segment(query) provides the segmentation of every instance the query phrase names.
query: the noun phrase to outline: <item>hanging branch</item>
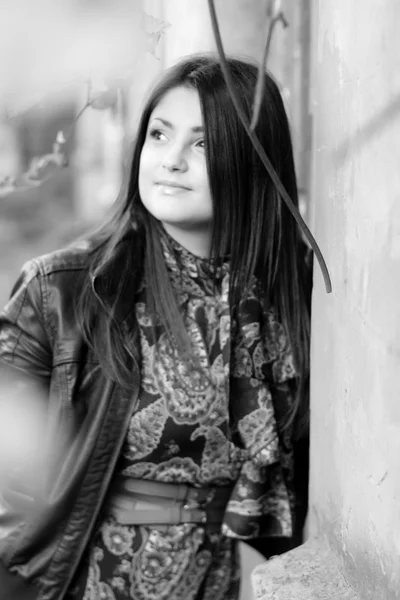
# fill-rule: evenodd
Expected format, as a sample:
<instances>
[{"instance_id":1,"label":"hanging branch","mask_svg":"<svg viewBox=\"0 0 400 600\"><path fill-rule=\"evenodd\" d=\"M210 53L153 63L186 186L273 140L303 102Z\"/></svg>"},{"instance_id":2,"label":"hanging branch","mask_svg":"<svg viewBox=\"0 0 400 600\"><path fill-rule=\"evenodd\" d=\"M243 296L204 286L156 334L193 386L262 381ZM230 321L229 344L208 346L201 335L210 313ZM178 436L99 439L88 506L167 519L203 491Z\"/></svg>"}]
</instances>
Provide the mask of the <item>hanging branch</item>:
<instances>
[{"instance_id":1,"label":"hanging branch","mask_svg":"<svg viewBox=\"0 0 400 600\"><path fill-rule=\"evenodd\" d=\"M254 131L258 122L264 87L266 67L274 28L279 21L281 22L284 28L288 28L288 23L282 11L278 11L274 16L271 4L271 2L268 6L267 16L269 18L266 43L264 49L261 62L260 64L253 105L253 114L250 126L251 131Z\"/></svg>"},{"instance_id":2,"label":"hanging branch","mask_svg":"<svg viewBox=\"0 0 400 600\"><path fill-rule=\"evenodd\" d=\"M228 90L237 113L247 134L264 165L271 179L292 215L305 235L315 254L319 263L322 273L327 294L332 291L331 281L327 267L321 251L316 241L284 187L258 139L254 132L251 131L247 117L242 109L239 99L237 98L235 88L226 59L213 0L208 0L209 9L213 31L222 70Z\"/></svg>"},{"instance_id":3,"label":"hanging branch","mask_svg":"<svg viewBox=\"0 0 400 600\"><path fill-rule=\"evenodd\" d=\"M72 135L74 129L78 121L87 108L91 106L99 97L92 99L90 93L91 93L90 82L87 82L88 88L87 101L70 126L66 135L62 130L58 131L55 142L53 143L52 152L39 157L33 158L27 171L17 176L7 176L0 181L0 197L4 197L16 191L23 192L31 190L38 187L50 179L58 169L68 166L68 159L64 150L66 144Z\"/></svg>"}]
</instances>

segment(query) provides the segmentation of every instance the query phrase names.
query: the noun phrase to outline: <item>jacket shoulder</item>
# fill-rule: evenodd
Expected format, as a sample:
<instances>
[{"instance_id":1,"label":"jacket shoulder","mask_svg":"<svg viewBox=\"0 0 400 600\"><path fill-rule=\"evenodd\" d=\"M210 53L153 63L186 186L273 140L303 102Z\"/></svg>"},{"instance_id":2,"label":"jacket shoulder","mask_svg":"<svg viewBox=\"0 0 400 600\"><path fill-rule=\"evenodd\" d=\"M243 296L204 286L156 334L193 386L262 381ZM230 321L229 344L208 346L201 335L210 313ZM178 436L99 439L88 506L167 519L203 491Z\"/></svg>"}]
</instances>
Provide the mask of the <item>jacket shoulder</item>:
<instances>
[{"instance_id":1,"label":"jacket shoulder","mask_svg":"<svg viewBox=\"0 0 400 600\"><path fill-rule=\"evenodd\" d=\"M33 258L24 265L24 270L34 274L45 276L64 271L83 271L88 269L93 254L98 247L92 240L81 240L65 247Z\"/></svg>"},{"instance_id":2,"label":"jacket shoulder","mask_svg":"<svg viewBox=\"0 0 400 600\"><path fill-rule=\"evenodd\" d=\"M81 287L88 274L91 257L98 246L92 240L83 240L46 254L40 255L29 260L23 265L20 274L11 292L11 297L3 312L10 318L14 314L14 320L27 316L33 311L35 315L35 323L41 321L49 339L53 342L62 332L74 339L77 335L74 309Z\"/></svg>"}]
</instances>

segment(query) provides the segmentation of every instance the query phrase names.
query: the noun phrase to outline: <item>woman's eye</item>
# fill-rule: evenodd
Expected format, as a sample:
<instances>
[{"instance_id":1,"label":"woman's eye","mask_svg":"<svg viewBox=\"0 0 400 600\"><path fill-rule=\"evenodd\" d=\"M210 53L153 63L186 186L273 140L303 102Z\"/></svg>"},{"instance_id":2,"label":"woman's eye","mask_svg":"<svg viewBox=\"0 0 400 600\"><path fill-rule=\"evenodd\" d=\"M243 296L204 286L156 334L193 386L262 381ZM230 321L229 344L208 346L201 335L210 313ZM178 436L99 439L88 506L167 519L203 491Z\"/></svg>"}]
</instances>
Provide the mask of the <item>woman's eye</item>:
<instances>
[{"instance_id":1,"label":"woman's eye","mask_svg":"<svg viewBox=\"0 0 400 600\"><path fill-rule=\"evenodd\" d=\"M160 130L156 129L152 129L151 131L150 129L149 136L152 138L156 140L161 140L165 138L165 136Z\"/></svg>"},{"instance_id":2,"label":"woman's eye","mask_svg":"<svg viewBox=\"0 0 400 600\"><path fill-rule=\"evenodd\" d=\"M196 146L201 148L202 149L206 148L205 147L205 141L206 140L203 139L199 140L196 144Z\"/></svg>"}]
</instances>

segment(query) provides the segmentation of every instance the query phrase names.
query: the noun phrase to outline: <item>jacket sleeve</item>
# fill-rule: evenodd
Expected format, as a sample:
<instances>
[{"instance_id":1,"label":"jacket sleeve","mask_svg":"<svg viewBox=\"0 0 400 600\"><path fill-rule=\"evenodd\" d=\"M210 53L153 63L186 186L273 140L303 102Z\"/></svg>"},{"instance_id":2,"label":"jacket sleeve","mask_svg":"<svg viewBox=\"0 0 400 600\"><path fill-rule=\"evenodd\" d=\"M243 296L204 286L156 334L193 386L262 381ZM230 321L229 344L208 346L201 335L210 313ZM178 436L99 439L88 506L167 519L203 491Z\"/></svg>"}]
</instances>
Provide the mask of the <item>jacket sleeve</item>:
<instances>
[{"instance_id":1,"label":"jacket sleeve","mask_svg":"<svg viewBox=\"0 0 400 600\"><path fill-rule=\"evenodd\" d=\"M0 364L9 366L39 380L44 380L50 377L52 364L52 354L48 336L45 327L44 311L45 307L42 288L43 284L36 261L31 261L24 266L20 275L11 292L11 298L0 315Z\"/></svg>"},{"instance_id":2,"label":"jacket sleeve","mask_svg":"<svg viewBox=\"0 0 400 600\"><path fill-rule=\"evenodd\" d=\"M30 458L30 454L40 441L39 437L43 431L47 406L49 385L52 368L52 352L48 334L45 327L43 284L38 265L34 260L25 265L12 291L10 300L0 314L0 484L4 484L22 468L26 468Z\"/></svg>"}]
</instances>

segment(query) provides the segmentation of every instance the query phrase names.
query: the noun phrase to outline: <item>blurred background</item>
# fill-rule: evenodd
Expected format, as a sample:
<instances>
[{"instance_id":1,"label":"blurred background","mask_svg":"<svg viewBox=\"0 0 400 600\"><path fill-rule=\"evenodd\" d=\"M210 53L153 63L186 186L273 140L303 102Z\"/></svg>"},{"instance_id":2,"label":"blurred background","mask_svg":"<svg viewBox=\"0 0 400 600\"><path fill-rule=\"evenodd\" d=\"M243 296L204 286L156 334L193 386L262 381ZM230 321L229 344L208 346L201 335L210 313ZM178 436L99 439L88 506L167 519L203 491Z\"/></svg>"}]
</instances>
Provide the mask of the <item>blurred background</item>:
<instances>
[{"instance_id":1,"label":"blurred background","mask_svg":"<svg viewBox=\"0 0 400 600\"><path fill-rule=\"evenodd\" d=\"M116 199L129 158L136 122L146 91L159 73L183 55L198 51L216 50L206 0L59 0L55 3L48 0L2 0L0 7L2 34L0 41L0 305L5 304L12 284L25 260L64 245L89 228ZM268 0L215 2L226 51L261 60L267 32L272 16L284 11L285 20L275 22L269 56L268 65L280 84L292 124L302 199L305 208L310 138L307 107L309 51L309 1L280 3Z\"/></svg>"}]
</instances>

